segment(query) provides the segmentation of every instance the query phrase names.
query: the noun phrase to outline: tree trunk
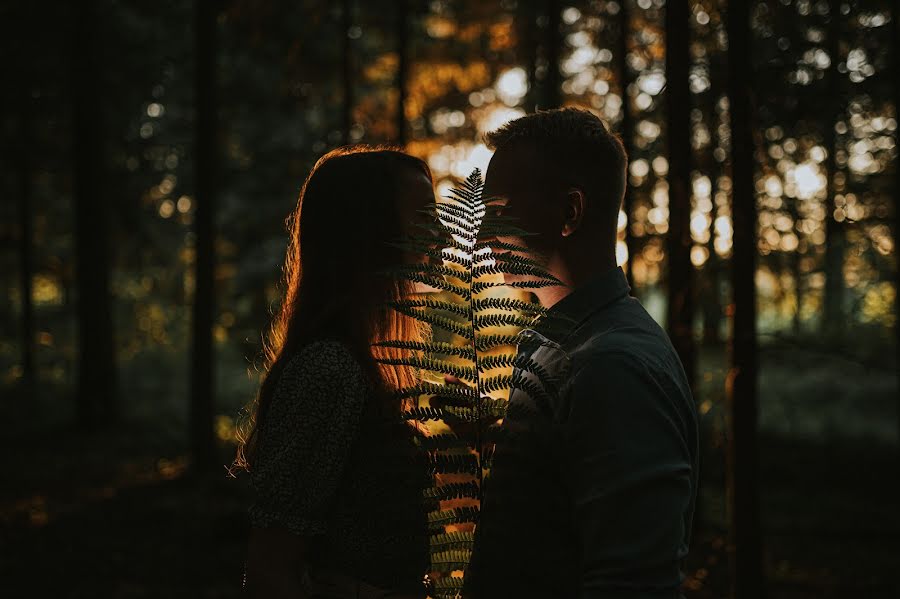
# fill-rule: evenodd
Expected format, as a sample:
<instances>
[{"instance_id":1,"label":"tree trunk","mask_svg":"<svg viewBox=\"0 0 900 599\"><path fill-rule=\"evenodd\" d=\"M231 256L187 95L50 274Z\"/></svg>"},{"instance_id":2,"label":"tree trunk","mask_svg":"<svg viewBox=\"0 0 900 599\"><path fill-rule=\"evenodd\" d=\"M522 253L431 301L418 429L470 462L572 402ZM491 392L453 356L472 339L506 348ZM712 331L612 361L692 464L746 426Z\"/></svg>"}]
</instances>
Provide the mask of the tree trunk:
<instances>
[{"instance_id":1,"label":"tree trunk","mask_svg":"<svg viewBox=\"0 0 900 599\"><path fill-rule=\"evenodd\" d=\"M20 107L18 124L19 128L19 147L17 152L19 177L18 212L19 228L19 265L21 305L22 347L21 355L23 372L22 381L23 396L28 402L32 399L36 390L36 376L34 354L34 320L32 279L34 268L32 209L33 185L32 148L34 118L33 109L32 89L27 72L23 72L22 86L19 91Z\"/></svg>"},{"instance_id":2,"label":"tree trunk","mask_svg":"<svg viewBox=\"0 0 900 599\"><path fill-rule=\"evenodd\" d=\"M894 117L900 120L900 77L895 76L900 70L900 7L895 6L892 13L893 33L893 62L895 75L893 79L894 85ZM894 252L897 257L900 246L900 149L894 160L895 179L894 190ZM897 362L897 373L900 373L900 258L897 258L895 266L895 305L896 317L894 326L895 336L895 354ZM900 128L898 127L895 133L897 147L900 148ZM900 403L898 403L898 433L900 433Z\"/></svg>"},{"instance_id":3,"label":"tree trunk","mask_svg":"<svg viewBox=\"0 0 900 599\"><path fill-rule=\"evenodd\" d=\"M409 15L409 0L396 0L396 38L398 57L397 84L398 97L396 111L396 118L397 144L405 147L407 140L407 128L405 108L407 99L408 73Z\"/></svg>"},{"instance_id":4,"label":"tree trunk","mask_svg":"<svg viewBox=\"0 0 900 599\"><path fill-rule=\"evenodd\" d=\"M837 148L835 126L835 121L843 117L843 103L841 99L840 79L842 75L838 72L839 56L840 24L839 1L831 0L828 33L828 52L832 61L826 74L828 89L826 96L828 104L833 108L828 113L828 120L825 124L824 142L827 153L827 159L825 164L827 192L825 224L826 231L825 264L826 280L824 294L825 329L830 332L838 332L843 328L844 278L843 272L844 252L844 223L835 219L836 210L834 181L836 173L836 154Z\"/></svg>"},{"instance_id":5,"label":"tree trunk","mask_svg":"<svg viewBox=\"0 0 900 599\"><path fill-rule=\"evenodd\" d=\"M730 102L733 192L732 199L733 231L732 282L733 293L730 368L727 384L727 412L729 445L727 455L727 491L730 525L730 556L732 595L735 599L759 599L763 597L762 539L760 529L758 473L757 412L758 359L756 329L756 295L755 282L757 242L757 218L755 200L751 96L752 84L749 75L752 71L749 3L729 2L727 11L728 59L728 93Z\"/></svg>"},{"instance_id":6,"label":"tree trunk","mask_svg":"<svg viewBox=\"0 0 900 599\"><path fill-rule=\"evenodd\" d=\"M109 208L103 182L106 163L103 140L103 110L97 107L97 90L104 88L97 74L102 64L99 45L104 38L97 30L97 20L100 16L94 1L85 1L75 8L73 83L74 103L73 127L74 135L74 203L77 306L76 313L78 336L77 383L76 389L77 415L80 428L88 430L112 423L117 417L115 395L116 381L111 300L109 290Z\"/></svg>"},{"instance_id":7,"label":"tree trunk","mask_svg":"<svg viewBox=\"0 0 900 599\"><path fill-rule=\"evenodd\" d=\"M214 0L198 0L195 9L195 53L196 57L195 86L195 210L194 228L196 237L195 290L193 299L190 413L190 435L195 469L198 473L211 470L215 455L215 441L213 431L214 393L213 326L216 309L214 287L215 241L214 218L216 203L217 128L216 67L216 35L217 15Z\"/></svg>"},{"instance_id":8,"label":"tree trunk","mask_svg":"<svg viewBox=\"0 0 900 599\"><path fill-rule=\"evenodd\" d=\"M350 32L353 22L353 11L352 0L342 0L341 8L341 53L342 75L342 121L341 128L344 144L351 144L351 131L353 124L353 114L354 102L352 41L350 36Z\"/></svg>"},{"instance_id":9,"label":"tree trunk","mask_svg":"<svg viewBox=\"0 0 900 599\"><path fill-rule=\"evenodd\" d=\"M617 52L617 59L622 95L622 104L621 138L629 160L632 160L634 128L628 87L631 82L630 70L627 60L629 47L630 25L630 14L628 0L622 0L619 18L620 27ZM625 241L628 254L628 260L626 264L626 274L629 282L634 289L633 270L634 257L637 252L637 246L632 229L633 219L633 194L631 188L627 183L628 176L626 172L626 186L622 209L626 216Z\"/></svg>"},{"instance_id":10,"label":"tree trunk","mask_svg":"<svg viewBox=\"0 0 900 599\"><path fill-rule=\"evenodd\" d=\"M538 108L545 109L559 108L562 103L560 61L560 54L563 42L561 28L561 0L546 0L546 28L544 38L544 56L547 62L546 71L541 87L541 95Z\"/></svg>"},{"instance_id":11,"label":"tree trunk","mask_svg":"<svg viewBox=\"0 0 900 599\"><path fill-rule=\"evenodd\" d=\"M694 308L693 293L694 274L690 256L692 245L690 229L691 207L691 102L689 84L689 8L687 3L671 2L666 9L667 130L669 170L669 228L666 242L668 273L667 323L669 335L680 357L692 388L694 387L695 355L692 326Z\"/></svg>"}]
</instances>

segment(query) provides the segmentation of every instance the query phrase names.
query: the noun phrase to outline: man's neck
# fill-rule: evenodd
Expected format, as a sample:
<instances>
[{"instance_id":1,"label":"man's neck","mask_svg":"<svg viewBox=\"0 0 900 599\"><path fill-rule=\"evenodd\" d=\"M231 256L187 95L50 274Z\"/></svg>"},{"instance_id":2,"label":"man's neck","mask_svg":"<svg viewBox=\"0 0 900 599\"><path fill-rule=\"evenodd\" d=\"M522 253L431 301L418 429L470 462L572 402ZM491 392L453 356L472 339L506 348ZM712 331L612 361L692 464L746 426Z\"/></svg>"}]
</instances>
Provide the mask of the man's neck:
<instances>
[{"instance_id":1,"label":"man's neck","mask_svg":"<svg viewBox=\"0 0 900 599\"><path fill-rule=\"evenodd\" d=\"M573 264L562 259L558 256L554 256L547 264L547 271L566 284L535 289L534 292L543 307L550 308L595 276L610 269L617 267L615 258L595 261L591 265Z\"/></svg>"}]
</instances>

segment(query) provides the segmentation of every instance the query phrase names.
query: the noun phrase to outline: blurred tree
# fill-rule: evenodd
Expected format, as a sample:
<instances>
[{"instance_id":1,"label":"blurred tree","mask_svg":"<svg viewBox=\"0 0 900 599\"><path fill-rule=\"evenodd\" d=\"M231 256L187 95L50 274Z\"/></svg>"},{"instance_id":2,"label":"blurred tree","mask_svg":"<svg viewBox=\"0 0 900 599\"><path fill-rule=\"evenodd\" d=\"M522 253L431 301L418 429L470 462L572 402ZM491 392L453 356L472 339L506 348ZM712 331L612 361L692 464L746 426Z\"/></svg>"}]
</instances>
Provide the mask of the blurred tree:
<instances>
[{"instance_id":1,"label":"blurred tree","mask_svg":"<svg viewBox=\"0 0 900 599\"><path fill-rule=\"evenodd\" d=\"M691 119L689 22L690 14L687 3L674 2L666 7L666 37L667 127L669 173L669 224L666 248L668 259L668 284L667 325L669 335L681 359L690 384L694 387L696 360L693 336L694 294L694 270L691 261Z\"/></svg>"},{"instance_id":2,"label":"blurred tree","mask_svg":"<svg viewBox=\"0 0 900 599\"><path fill-rule=\"evenodd\" d=\"M352 130L354 123L353 117L355 101L354 96L355 63L353 38L357 37L354 32L354 0L341 0L341 62L342 84L342 121L341 128L344 145L352 142Z\"/></svg>"},{"instance_id":3,"label":"blurred tree","mask_svg":"<svg viewBox=\"0 0 900 599\"><path fill-rule=\"evenodd\" d=\"M840 44L841 34L840 0L829 0L829 10L827 35L827 51L830 58L830 63L825 75L826 79L827 91L824 96L825 110L823 126L823 142L827 156L824 169L826 184L824 325L827 330L835 331L843 329L846 321L844 314L844 298L845 282L843 273L845 236L843 223L834 217L837 212L835 179L837 174L836 152L838 148L835 128L838 122L846 117L846 108L843 101L842 77L838 69L841 62ZM798 297L798 315L801 304Z\"/></svg>"},{"instance_id":4,"label":"blurred tree","mask_svg":"<svg viewBox=\"0 0 900 599\"><path fill-rule=\"evenodd\" d=\"M893 84L894 117L898 122L895 132L894 177L893 203L894 217L893 246L895 257L900 247L900 76L896 76L900 71L900 8L895 4L890 17L893 25L892 32L893 70L895 74L892 78ZM900 259L895 258L894 281L894 302L895 318L894 325L895 359L897 363L896 373L900 373ZM898 398L897 412L898 420L898 435L900 435L900 398Z\"/></svg>"},{"instance_id":5,"label":"blurred tree","mask_svg":"<svg viewBox=\"0 0 900 599\"><path fill-rule=\"evenodd\" d=\"M729 446L728 451L727 491L729 510L732 596L736 599L758 599L763 596L763 579L761 537L759 511L757 423L757 374L756 289L757 215L755 206L753 115L752 101L754 89L751 77L751 25L749 3L731 1L727 7L728 65L728 91L731 121L732 209L734 227L733 240L732 273L733 302L731 306L732 326L730 361L727 389Z\"/></svg>"},{"instance_id":6,"label":"blurred tree","mask_svg":"<svg viewBox=\"0 0 900 599\"><path fill-rule=\"evenodd\" d=\"M33 292L32 280L34 272L33 229L33 183L34 171L32 163L34 150L34 110L33 85L30 72L23 61L17 70L19 84L15 86L18 103L18 138L17 149L14 154L17 159L18 180L19 184L18 199L19 282L21 302L21 341L22 381L23 397L33 399L36 388L36 376L34 354L35 338ZM29 17L28 24L32 25Z\"/></svg>"},{"instance_id":7,"label":"blurred tree","mask_svg":"<svg viewBox=\"0 0 900 599\"><path fill-rule=\"evenodd\" d=\"M396 143L402 146L406 146L407 138L406 103L409 72L409 23L410 15L409 0L396 0L395 4L396 16L396 28L395 32L396 40L397 61L398 61L396 82L397 92L397 101L395 111L396 127Z\"/></svg>"},{"instance_id":8,"label":"blurred tree","mask_svg":"<svg viewBox=\"0 0 900 599\"><path fill-rule=\"evenodd\" d=\"M544 13L540 18L544 28L544 36L542 48L544 59L542 65L538 68L538 72L544 75L539 79L538 108L545 109L560 107L562 102L561 91L560 56L563 44L560 19L562 8L561 0L545 0Z\"/></svg>"},{"instance_id":9,"label":"blurred tree","mask_svg":"<svg viewBox=\"0 0 900 599\"><path fill-rule=\"evenodd\" d=\"M618 71L619 85L621 96L621 119L619 127L620 135L629 161L633 159L634 150L633 146L634 126L632 114L632 97L629 91L632 79L628 61L631 22L629 0L622 0L618 21L619 25L616 53L616 66ZM625 266L627 277L631 286L635 287L633 272L634 257L638 252L633 226L635 217L633 195L630 184L626 186L622 209L626 216L625 237L628 259Z\"/></svg>"},{"instance_id":10,"label":"blurred tree","mask_svg":"<svg viewBox=\"0 0 900 599\"><path fill-rule=\"evenodd\" d=\"M96 0L89 0L72 7L75 13L73 65L74 125L73 155L74 173L75 257L77 272L78 369L76 399L79 425L85 429L92 429L99 425L107 425L118 418L115 392L117 381L114 353L112 315L109 282L109 205L106 184L103 106L99 106L96 91L106 85L100 74L107 58L106 48L101 45L106 37L100 27L103 22Z\"/></svg>"},{"instance_id":11,"label":"blurred tree","mask_svg":"<svg viewBox=\"0 0 900 599\"><path fill-rule=\"evenodd\" d=\"M218 13L216 0L197 0L194 17L195 67L195 182L195 219L194 223L196 256L192 324L190 419L190 438L195 470L201 472L212 468L215 455L215 445L213 428L214 406L213 330L216 309L215 246L216 181L218 164L216 70L217 58L216 45Z\"/></svg>"}]
</instances>

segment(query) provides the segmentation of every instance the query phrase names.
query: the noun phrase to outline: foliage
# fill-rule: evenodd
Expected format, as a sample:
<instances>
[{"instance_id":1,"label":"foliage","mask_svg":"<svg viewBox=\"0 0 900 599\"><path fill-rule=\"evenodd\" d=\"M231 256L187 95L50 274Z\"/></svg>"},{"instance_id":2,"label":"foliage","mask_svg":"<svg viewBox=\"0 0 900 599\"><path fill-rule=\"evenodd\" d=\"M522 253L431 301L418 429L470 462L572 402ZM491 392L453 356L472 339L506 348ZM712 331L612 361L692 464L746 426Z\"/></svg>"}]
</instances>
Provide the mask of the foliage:
<instances>
[{"instance_id":1,"label":"foliage","mask_svg":"<svg viewBox=\"0 0 900 599\"><path fill-rule=\"evenodd\" d=\"M433 592L437 597L455 596L461 586L458 576L464 572L470 556L473 529L477 522L484 481L488 475L497 422L504 417L507 391L515 387L527 393L543 393L542 384L526 379L523 373L533 374L537 380L549 385L546 375L534 361L519 359L509 347L517 342L523 330L545 320L546 312L538 303L503 296L504 276L516 276L509 284L523 289L562 284L543 267L540 260L524 254L524 247L496 241L496 237L516 237L528 234L512 225L509 218L494 214L483 201L480 171L476 168L460 187L424 210L433 220L420 226L431 236L409 237L396 244L423 259L415 264L399 265L388 273L434 289L393 303L394 310L430 325L438 333L428 342L383 341L382 345L409 350L405 358L381 361L415 367L420 373L419 384L396 391L399 398L420 397L419 406L403 412L404 418L429 424L429 434L420 440L434 482L425 492L431 541L431 579L435 581ZM447 341L435 340L441 334L449 336ZM508 248L496 252L492 245Z\"/></svg>"}]
</instances>

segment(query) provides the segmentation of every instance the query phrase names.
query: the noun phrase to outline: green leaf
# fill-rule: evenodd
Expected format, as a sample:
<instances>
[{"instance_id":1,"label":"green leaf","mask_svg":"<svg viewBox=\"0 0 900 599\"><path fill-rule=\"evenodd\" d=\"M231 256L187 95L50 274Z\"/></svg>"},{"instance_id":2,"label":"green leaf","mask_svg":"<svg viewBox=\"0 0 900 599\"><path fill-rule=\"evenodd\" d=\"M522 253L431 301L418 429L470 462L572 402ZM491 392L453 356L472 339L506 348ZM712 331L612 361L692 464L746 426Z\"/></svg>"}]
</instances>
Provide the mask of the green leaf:
<instances>
[{"instance_id":1,"label":"green leaf","mask_svg":"<svg viewBox=\"0 0 900 599\"><path fill-rule=\"evenodd\" d=\"M433 452L427 452L427 458L429 471L433 474L455 474L460 473L477 474L479 466L478 456L471 454L453 454Z\"/></svg>"},{"instance_id":2,"label":"green leaf","mask_svg":"<svg viewBox=\"0 0 900 599\"><path fill-rule=\"evenodd\" d=\"M458 531L460 532L445 533L431 536L429 542L433 552L441 552L456 549L465 549L470 550L474 544L474 533L467 531Z\"/></svg>"},{"instance_id":3,"label":"green leaf","mask_svg":"<svg viewBox=\"0 0 900 599\"><path fill-rule=\"evenodd\" d=\"M526 328L534 326L538 320L534 317L522 317L515 314L492 314L484 316L476 316L472 319L475 330L479 330L490 327L505 326L516 326Z\"/></svg>"},{"instance_id":4,"label":"green leaf","mask_svg":"<svg viewBox=\"0 0 900 599\"><path fill-rule=\"evenodd\" d=\"M376 346L415 351L419 351L429 354L437 354L461 357L470 360L474 360L476 356L475 351L471 346L463 346L442 342L416 342L393 340L389 340L372 344Z\"/></svg>"},{"instance_id":5,"label":"green leaf","mask_svg":"<svg viewBox=\"0 0 900 599\"><path fill-rule=\"evenodd\" d=\"M444 484L444 485L430 487L425 493L425 498L435 500L442 501L466 498L478 498L480 489L477 483L473 481L461 483L457 482Z\"/></svg>"},{"instance_id":6,"label":"green leaf","mask_svg":"<svg viewBox=\"0 0 900 599\"><path fill-rule=\"evenodd\" d=\"M548 311L539 303L520 300L512 298L486 298L482 299L477 299L472 302L473 311L478 312L489 309L495 309L524 312L524 313L545 315Z\"/></svg>"}]
</instances>

